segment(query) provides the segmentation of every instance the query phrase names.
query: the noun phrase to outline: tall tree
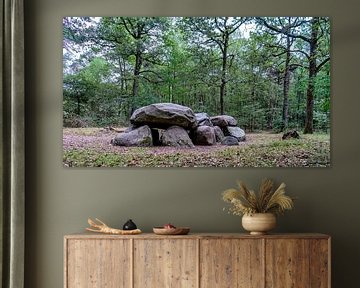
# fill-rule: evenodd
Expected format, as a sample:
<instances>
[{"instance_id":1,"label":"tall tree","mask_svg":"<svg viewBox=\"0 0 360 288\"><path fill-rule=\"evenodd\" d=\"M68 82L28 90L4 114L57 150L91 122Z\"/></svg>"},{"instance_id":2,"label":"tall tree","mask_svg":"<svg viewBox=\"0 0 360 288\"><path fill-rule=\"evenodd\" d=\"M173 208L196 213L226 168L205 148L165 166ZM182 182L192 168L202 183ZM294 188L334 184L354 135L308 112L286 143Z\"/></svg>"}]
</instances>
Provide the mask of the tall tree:
<instances>
[{"instance_id":1,"label":"tall tree","mask_svg":"<svg viewBox=\"0 0 360 288\"><path fill-rule=\"evenodd\" d=\"M310 19L304 18L300 21L298 27L303 27L303 29L298 29L294 31L285 27L281 28L270 24L265 18L261 18L262 23L268 28L279 33L295 39L299 39L308 44L306 49L296 50L296 51L306 56L309 62L308 69L308 82L307 95L306 116L304 132L306 134L313 134L314 101L315 82L317 74L320 70L330 59L329 53L321 54L318 48L320 41L329 33L325 33L328 28L328 18L322 17L311 17Z\"/></svg>"},{"instance_id":2,"label":"tall tree","mask_svg":"<svg viewBox=\"0 0 360 288\"><path fill-rule=\"evenodd\" d=\"M221 60L220 87L220 95L219 99L220 105L220 113L224 114L225 110L224 105L225 107L224 101L226 94L226 85L229 80L227 73L228 69L231 64L234 55L229 53L229 48L231 44L231 35L235 33L239 27L247 21L247 17L192 17L185 19L189 29L196 33L200 34L197 40L204 39L203 43L208 44L211 42L218 46L221 52Z\"/></svg>"},{"instance_id":3,"label":"tall tree","mask_svg":"<svg viewBox=\"0 0 360 288\"><path fill-rule=\"evenodd\" d=\"M268 33L271 33L274 37L279 35L282 37L276 37L278 38L275 44L267 44L270 48L274 50L273 57L279 57L284 58L283 63L283 94L282 117L282 121L281 130L286 130L288 126L289 110L289 93L290 87L291 71L299 64L293 62L292 52L292 47L295 39L288 34L293 33L295 29L302 25L302 20L298 17L264 17L257 21L267 29ZM285 32L279 34L279 31Z\"/></svg>"},{"instance_id":4,"label":"tall tree","mask_svg":"<svg viewBox=\"0 0 360 288\"><path fill-rule=\"evenodd\" d=\"M155 39L161 37L162 29L166 22L166 18L154 17L104 17L100 24L98 34L101 40L112 43L117 49L122 51L128 58L134 56L132 77L133 79L130 107L130 111L133 111L136 107L136 99L138 98L140 81L141 74L148 73L153 73L158 74L154 70L142 68L147 64L159 64L159 52L158 41ZM147 80L146 76L143 77Z\"/></svg>"}]
</instances>

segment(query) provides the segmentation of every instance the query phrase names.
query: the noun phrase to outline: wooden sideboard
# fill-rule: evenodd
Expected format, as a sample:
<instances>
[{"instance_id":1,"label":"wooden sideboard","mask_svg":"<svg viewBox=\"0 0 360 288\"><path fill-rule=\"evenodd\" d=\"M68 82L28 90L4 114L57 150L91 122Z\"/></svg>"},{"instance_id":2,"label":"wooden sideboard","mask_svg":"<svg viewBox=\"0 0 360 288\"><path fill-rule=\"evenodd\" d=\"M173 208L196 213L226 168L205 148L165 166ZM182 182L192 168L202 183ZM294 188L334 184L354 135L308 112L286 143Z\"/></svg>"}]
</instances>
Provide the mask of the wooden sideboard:
<instances>
[{"instance_id":1,"label":"wooden sideboard","mask_svg":"<svg viewBox=\"0 0 360 288\"><path fill-rule=\"evenodd\" d=\"M67 235L64 239L64 288L172 288L176 287L187 288L301 288L331 288L330 236L320 234L274 234L259 236L252 236L245 234L207 234L203 233L180 236L161 236L153 234L143 234L132 236L121 236L90 234Z\"/></svg>"}]
</instances>

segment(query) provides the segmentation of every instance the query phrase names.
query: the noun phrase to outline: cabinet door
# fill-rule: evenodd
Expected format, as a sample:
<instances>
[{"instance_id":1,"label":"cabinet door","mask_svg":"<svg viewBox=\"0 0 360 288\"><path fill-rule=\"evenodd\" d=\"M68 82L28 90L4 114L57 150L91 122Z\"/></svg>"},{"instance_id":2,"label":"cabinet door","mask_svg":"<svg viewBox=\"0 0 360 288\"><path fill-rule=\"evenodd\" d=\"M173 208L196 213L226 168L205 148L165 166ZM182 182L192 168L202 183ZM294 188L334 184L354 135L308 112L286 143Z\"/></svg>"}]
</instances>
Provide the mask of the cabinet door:
<instances>
[{"instance_id":1,"label":"cabinet door","mask_svg":"<svg viewBox=\"0 0 360 288\"><path fill-rule=\"evenodd\" d=\"M194 239L140 239L134 241L134 288L188 288L197 287L197 276L198 272L197 265L197 245L198 241Z\"/></svg>"},{"instance_id":2,"label":"cabinet door","mask_svg":"<svg viewBox=\"0 0 360 288\"><path fill-rule=\"evenodd\" d=\"M331 280L330 277L331 266L330 259L330 240L324 239L312 239L310 242L310 288L326 288L330 287Z\"/></svg>"},{"instance_id":3,"label":"cabinet door","mask_svg":"<svg viewBox=\"0 0 360 288\"><path fill-rule=\"evenodd\" d=\"M300 288L309 287L309 271L310 267L309 256L309 240L303 239L266 239L266 288L286 288L290 287L295 288Z\"/></svg>"},{"instance_id":4,"label":"cabinet door","mask_svg":"<svg viewBox=\"0 0 360 288\"><path fill-rule=\"evenodd\" d=\"M67 261L66 265L65 286L67 288L127 288L131 287L131 251L130 240L88 239L67 239L66 257Z\"/></svg>"},{"instance_id":5,"label":"cabinet door","mask_svg":"<svg viewBox=\"0 0 360 288\"><path fill-rule=\"evenodd\" d=\"M328 239L323 239L266 239L266 288L285 288L292 287L305 288L303 287L316 288L324 288L329 287L329 271L328 267L329 263L328 258L329 258Z\"/></svg>"},{"instance_id":6,"label":"cabinet door","mask_svg":"<svg viewBox=\"0 0 360 288\"><path fill-rule=\"evenodd\" d=\"M202 239L200 242L200 287L205 288L211 287L214 288L258 288L263 287L264 283L263 242L259 239Z\"/></svg>"}]
</instances>

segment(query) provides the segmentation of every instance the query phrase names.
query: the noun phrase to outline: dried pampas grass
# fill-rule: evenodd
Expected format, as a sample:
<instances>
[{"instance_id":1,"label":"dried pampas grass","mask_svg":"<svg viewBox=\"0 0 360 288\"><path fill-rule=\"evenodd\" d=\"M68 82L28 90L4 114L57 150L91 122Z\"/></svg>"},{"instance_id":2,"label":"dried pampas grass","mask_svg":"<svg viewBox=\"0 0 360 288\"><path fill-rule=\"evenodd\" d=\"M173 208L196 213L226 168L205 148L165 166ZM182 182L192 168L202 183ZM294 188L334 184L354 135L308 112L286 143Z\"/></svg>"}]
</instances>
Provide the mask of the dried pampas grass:
<instances>
[{"instance_id":1,"label":"dried pampas grass","mask_svg":"<svg viewBox=\"0 0 360 288\"><path fill-rule=\"evenodd\" d=\"M266 213L283 214L287 210L291 210L294 206L294 199L289 196L285 195L285 183L281 183L279 187L275 190L273 190L273 181L269 179L264 179L260 186L258 196L253 190L249 190L242 181L238 181L238 189L233 189L235 188L228 189L222 193L222 199L226 202L232 204L228 211L235 215L249 215L257 213Z\"/></svg>"}]
</instances>

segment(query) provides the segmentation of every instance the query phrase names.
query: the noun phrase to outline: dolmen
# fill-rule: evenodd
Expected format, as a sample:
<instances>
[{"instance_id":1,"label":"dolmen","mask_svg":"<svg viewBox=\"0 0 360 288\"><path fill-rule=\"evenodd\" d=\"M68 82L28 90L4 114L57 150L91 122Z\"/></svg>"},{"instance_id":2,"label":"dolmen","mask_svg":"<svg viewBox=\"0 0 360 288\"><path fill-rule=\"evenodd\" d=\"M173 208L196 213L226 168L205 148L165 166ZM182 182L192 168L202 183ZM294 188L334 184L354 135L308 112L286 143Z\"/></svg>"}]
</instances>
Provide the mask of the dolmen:
<instances>
[{"instance_id":1,"label":"dolmen","mask_svg":"<svg viewBox=\"0 0 360 288\"><path fill-rule=\"evenodd\" d=\"M132 146L146 147L153 146L168 146L186 148L192 148L196 145L212 145L219 144L231 146L246 140L246 136L244 130L237 126L237 121L234 117L227 115L221 115L210 117L206 112L194 113L192 109L182 105L171 103L157 103L145 106L135 110L130 119L130 126L122 133L117 134L115 138L110 141L114 145L131 147Z\"/></svg>"}]
</instances>

